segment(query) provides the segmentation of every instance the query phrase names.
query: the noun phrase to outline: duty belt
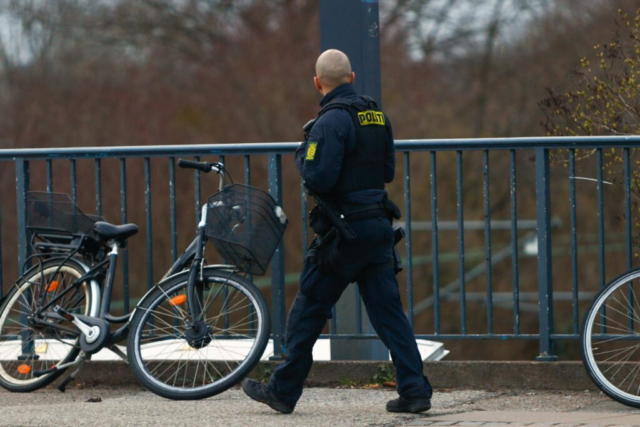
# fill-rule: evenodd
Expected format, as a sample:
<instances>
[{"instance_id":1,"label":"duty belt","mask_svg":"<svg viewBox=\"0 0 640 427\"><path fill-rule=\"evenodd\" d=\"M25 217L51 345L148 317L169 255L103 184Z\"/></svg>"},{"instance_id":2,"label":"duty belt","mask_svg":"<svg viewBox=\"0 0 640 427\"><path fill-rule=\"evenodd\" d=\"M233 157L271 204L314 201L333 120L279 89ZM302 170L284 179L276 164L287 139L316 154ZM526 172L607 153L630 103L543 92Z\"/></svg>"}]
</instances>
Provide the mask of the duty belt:
<instances>
[{"instance_id":1,"label":"duty belt","mask_svg":"<svg viewBox=\"0 0 640 427\"><path fill-rule=\"evenodd\" d=\"M383 204L379 202L380 203L368 204L352 204L341 206L346 222L352 222L379 217L385 217L391 220L391 214L385 209Z\"/></svg>"}]
</instances>

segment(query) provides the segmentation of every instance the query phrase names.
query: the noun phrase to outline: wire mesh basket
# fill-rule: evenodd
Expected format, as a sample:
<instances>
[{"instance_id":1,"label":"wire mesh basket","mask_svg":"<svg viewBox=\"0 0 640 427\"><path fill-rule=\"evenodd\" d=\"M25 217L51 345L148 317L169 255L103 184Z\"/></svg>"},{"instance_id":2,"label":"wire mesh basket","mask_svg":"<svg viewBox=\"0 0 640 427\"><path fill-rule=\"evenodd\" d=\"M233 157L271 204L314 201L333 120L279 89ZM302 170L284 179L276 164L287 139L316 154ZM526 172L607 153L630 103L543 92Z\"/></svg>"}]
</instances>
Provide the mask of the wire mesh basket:
<instances>
[{"instance_id":1,"label":"wire mesh basket","mask_svg":"<svg viewBox=\"0 0 640 427\"><path fill-rule=\"evenodd\" d=\"M266 272L267 268L287 226L288 222L283 210L269 194L259 189L239 184L235 184L225 188L209 198L205 234L213 243L217 251L227 262L237 266L243 271L251 274L262 275Z\"/></svg>"},{"instance_id":2,"label":"wire mesh basket","mask_svg":"<svg viewBox=\"0 0 640 427\"><path fill-rule=\"evenodd\" d=\"M27 228L33 232L42 232L72 234L82 234L94 236L93 230L95 222L103 220L101 217L85 215L72 201L68 194L61 193L39 192L27 192Z\"/></svg>"}]
</instances>

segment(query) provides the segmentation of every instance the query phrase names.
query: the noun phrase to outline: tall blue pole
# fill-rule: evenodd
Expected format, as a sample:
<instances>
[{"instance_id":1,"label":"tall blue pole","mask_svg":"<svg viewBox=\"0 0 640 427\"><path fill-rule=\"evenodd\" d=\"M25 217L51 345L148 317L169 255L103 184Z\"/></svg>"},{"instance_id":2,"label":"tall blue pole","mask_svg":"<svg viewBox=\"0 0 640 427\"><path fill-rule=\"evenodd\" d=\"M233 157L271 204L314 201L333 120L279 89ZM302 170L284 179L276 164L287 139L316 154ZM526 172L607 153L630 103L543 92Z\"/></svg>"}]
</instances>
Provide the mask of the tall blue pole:
<instances>
[{"instance_id":1,"label":"tall blue pole","mask_svg":"<svg viewBox=\"0 0 640 427\"><path fill-rule=\"evenodd\" d=\"M330 49L337 49L342 51L349 57L353 70L356 74L354 86L358 94L365 94L376 100L382 106L381 87L380 42L380 33L378 0L320 0L320 9L321 52Z\"/></svg>"},{"instance_id":2,"label":"tall blue pole","mask_svg":"<svg viewBox=\"0 0 640 427\"><path fill-rule=\"evenodd\" d=\"M354 87L359 94L371 96L381 107L382 103L381 90L380 35L378 0L320 0L321 52L330 49L339 49L348 56L355 74ZM337 330L332 333L347 334L359 332L370 333L374 332L365 311L361 310L359 293L347 289L336 306ZM335 360L389 360L389 353L379 340L333 340L331 344L331 357Z\"/></svg>"}]
</instances>

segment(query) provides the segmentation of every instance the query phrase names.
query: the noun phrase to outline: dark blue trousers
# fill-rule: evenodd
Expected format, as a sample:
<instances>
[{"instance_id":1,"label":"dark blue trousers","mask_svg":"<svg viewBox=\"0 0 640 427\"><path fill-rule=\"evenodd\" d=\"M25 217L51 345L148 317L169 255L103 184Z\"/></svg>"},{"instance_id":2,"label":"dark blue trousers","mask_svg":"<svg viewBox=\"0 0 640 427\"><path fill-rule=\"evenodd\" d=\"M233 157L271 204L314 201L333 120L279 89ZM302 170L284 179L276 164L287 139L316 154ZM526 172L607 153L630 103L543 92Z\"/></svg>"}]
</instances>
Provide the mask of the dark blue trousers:
<instances>
[{"instance_id":1,"label":"dark blue trousers","mask_svg":"<svg viewBox=\"0 0 640 427\"><path fill-rule=\"evenodd\" d=\"M388 262L392 258L393 230L389 220L383 217L358 221L350 224L358 237L355 242L344 245L341 249L341 266L339 275L322 273L310 258L306 259L301 278L300 290L291 308L287 323L285 341L285 361L279 365L270 378L269 389L279 398L288 404L295 405L302 393L303 385L313 363L312 350L326 323L332 316L331 310L347 286L354 281L364 271L370 270ZM397 281L393 269L387 269L376 274L365 277L358 281L359 290L371 322L381 340L390 351L397 373L397 390L400 395L409 398L432 396L432 388L423 372L422 362L412 330L403 310Z\"/></svg>"}]
</instances>

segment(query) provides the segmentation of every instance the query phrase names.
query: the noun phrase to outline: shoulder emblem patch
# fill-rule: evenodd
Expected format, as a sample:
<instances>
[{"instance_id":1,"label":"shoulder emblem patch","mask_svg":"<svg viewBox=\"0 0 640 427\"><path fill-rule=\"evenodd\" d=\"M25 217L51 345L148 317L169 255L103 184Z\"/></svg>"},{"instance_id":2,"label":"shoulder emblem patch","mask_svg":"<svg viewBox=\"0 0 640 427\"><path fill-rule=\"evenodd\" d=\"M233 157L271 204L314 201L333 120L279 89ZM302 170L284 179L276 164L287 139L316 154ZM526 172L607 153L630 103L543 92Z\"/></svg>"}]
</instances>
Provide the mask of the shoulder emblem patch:
<instances>
[{"instance_id":1,"label":"shoulder emblem patch","mask_svg":"<svg viewBox=\"0 0 640 427\"><path fill-rule=\"evenodd\" d=\"M374 125L385 125L385 118L383 113L379 111L368 110L368 111L359 112L358 115L359 122L361 126Z\"/></svg>"},{"instance_id":2,"label":"shoulder emblem patch","mask_svg":"<svg viewBox=\"0 0 640 427\"><path fill-rule=\"evenodd\" d=\"M317 151L317 147L318 143L316 142L309 142L307 148L307 150L305 158L306 161L313 161L315 157Z\"/></svg>"}]
</instances>

